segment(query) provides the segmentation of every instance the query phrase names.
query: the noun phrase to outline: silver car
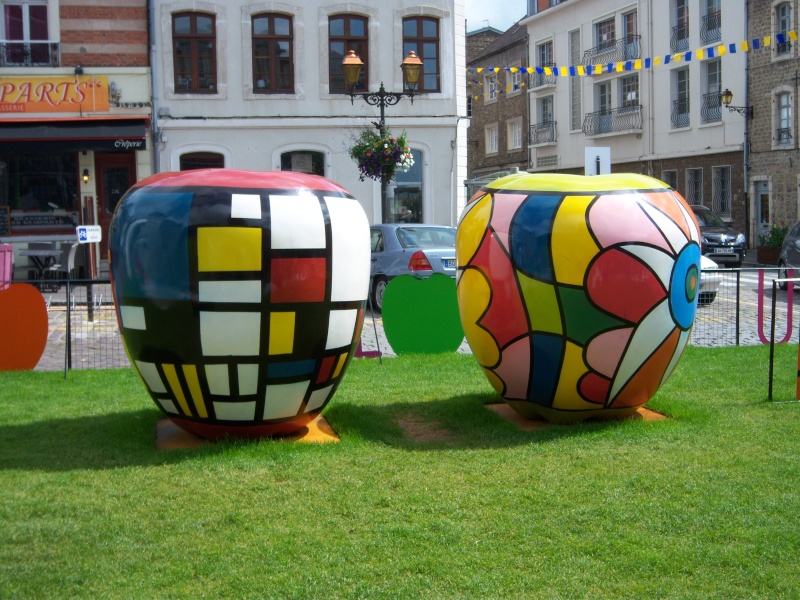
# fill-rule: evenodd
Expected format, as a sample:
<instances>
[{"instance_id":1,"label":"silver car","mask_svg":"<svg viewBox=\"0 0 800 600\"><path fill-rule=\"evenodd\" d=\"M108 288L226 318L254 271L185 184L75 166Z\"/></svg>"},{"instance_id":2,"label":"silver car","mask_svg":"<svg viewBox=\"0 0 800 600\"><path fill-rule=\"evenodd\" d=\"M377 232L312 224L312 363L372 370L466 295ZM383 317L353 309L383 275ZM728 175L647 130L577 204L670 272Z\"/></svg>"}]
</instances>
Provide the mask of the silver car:
<instances>
[{"instance_id":1,"label":"silver car","mask_svg":"<svg viewBox=\"0 0 800 600\"><path fill-rule=\"evenodd\" d=\"M410 274L424 279L434 273L442 273L455 278L456 274L455 242L456 228L450 226L403 223L371 225L371 291L373 304L378 310L382 309L383 295L390 280L399 275Z\"/></svg>"}]
</instances>

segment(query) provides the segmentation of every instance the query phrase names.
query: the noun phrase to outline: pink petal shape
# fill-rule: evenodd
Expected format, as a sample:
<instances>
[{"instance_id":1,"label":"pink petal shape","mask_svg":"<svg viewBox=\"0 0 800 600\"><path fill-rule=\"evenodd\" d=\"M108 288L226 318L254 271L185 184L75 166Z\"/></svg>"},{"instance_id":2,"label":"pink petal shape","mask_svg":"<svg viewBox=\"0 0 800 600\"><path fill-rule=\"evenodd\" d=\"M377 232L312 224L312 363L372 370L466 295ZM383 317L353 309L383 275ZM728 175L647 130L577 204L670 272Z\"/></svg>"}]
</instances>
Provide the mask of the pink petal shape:
<instances>
[{"instance_id":1,"label":"pink petal shape","mask_svg":"<svg viewBox=\"0 0 800 600\"><path fill-rule=\"evenodd\" d=\"M671 253L671 248L660 231L639 207L636 201L639 195L631 194L613 194L599 197L591 207L589 211L589 222L591 230L602 247L608 247L618 244L636 242L653 245Z\"/></svg>"},{"instance_id":2,"label":"pink petal shape","mask_svg":"<svg viewBox=\"0 0 800 600\"><path fill-rule=\"evenodd\" d=\"M586 354L587 364L595 371L611 380L614 375L633 332L633 328L621 328L602 333L591 339L587 347Z\"/></svg>"}]
</instances>

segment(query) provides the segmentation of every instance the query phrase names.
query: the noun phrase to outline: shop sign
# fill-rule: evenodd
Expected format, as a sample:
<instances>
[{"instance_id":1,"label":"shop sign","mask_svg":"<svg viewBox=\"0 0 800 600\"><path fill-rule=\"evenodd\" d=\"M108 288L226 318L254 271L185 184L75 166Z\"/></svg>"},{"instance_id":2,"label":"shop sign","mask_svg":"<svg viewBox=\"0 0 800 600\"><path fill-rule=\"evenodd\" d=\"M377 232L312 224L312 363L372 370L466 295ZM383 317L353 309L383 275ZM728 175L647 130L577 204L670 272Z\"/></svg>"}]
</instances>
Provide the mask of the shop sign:
<instances>
[{"instance_id":1,"label":"shop sign","mask_svg":"<svg viewBox=\"0 0 800 600\"><path fill-rule=\"evenodd\" d=\"M77 112L81 111L92 112L109 111L108 78L104 76L73 76L71 77L0 77L0 114L23 113Z\"/></svg>"},{"instance_id":2,"label":"shop sign","mask_svg":"<svg viewBox=\"0 0 800 600\"><path fill-rule=\"evenodd\" d=\"M12 212L10 218L12 231L16 232L22 230L54 229L73 228L78 225L78 212L57 213L45 212L40 213L18 212Z\"/></svg>"}]
</instances>

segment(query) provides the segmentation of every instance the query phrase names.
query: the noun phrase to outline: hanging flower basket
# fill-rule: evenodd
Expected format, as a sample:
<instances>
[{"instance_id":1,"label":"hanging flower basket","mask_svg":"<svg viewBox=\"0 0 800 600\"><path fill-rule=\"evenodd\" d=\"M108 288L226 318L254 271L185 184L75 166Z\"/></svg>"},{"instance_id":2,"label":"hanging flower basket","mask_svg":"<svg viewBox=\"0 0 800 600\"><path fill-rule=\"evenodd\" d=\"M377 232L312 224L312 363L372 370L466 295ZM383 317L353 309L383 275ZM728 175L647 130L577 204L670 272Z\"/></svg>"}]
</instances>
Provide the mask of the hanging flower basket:
<instances>
[{"instance_id":1,"label":"hanging flower basket","mask_svg":"<svg viewBox=\"0 0 800 600\"><path fill-rule=\"evenodd\" d=\"M380 181L384 176L388 182L393 179L398 169L405 172L415 163L409 147L405 130L397 139L387 132L384 136L372 129L364 129L356 140L350 151L350 155L357 163L360 173L359 177L362 182L367 177Z\"/></svg>"}]
</instances>

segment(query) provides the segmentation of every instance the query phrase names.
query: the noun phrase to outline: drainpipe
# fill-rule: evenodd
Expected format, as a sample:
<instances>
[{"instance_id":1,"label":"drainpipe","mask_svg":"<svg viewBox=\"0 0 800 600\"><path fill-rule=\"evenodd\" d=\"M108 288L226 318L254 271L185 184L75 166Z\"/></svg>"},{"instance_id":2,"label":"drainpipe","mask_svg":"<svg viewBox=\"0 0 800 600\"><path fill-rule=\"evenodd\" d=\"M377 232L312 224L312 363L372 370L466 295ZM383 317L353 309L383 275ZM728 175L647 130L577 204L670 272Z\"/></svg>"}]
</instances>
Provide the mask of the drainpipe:
<instances>
[{"instance_id":1,"label":"drainpipe","mask_svg":"<svg viewBox=\"0 0 800 600\"><path fill-rule=\"evenodd\" d=\"M156 92L157 80L156 73L157 57L155 39L155 0L147 0L147 9L149 14L148 25L148 40L150 48L151 90L151 139L153 147L153 174L159 173L160 169L160 159L158 115L157 96Z\"/></svg>"}]
</instances>

